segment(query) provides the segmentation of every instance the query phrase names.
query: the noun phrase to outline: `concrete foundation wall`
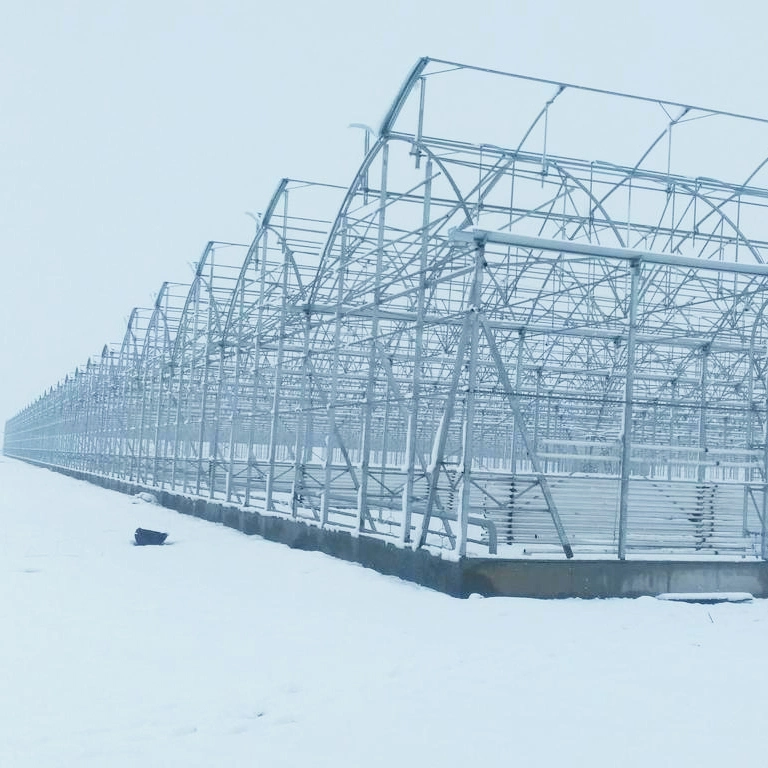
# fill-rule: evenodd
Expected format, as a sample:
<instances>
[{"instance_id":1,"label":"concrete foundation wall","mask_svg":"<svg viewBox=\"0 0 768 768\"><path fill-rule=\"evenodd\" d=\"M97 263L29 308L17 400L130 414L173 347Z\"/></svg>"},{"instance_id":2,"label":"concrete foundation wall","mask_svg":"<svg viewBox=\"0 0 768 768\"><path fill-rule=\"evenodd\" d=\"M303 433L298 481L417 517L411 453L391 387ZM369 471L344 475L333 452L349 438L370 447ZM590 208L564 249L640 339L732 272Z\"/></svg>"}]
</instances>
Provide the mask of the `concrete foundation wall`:
<instances>
[{"instance_id":1,"label":"concrete foundation wall","mask_svg":"<svg viewBox=\"0 0 768 768\"><path fill-rule=\"evenodd\" d=\"M672 593L748 592L757 597L768 597L768 563L760 561L731 562L721 561L700 561L578 560L568 561L472 559L462 562L461 582L463 594L506 595L551 598L578 597L586 598L607 597L634 597Z\"/></svg>"},{"instance_id":2,"label":"concrete foundation wall","mask_svg":"<svg viewBox=\"0 0 768 768\"><path fill-rule=\"evenodd\" d=\"M345 531L326 529L297 520L266 515L234 505L192 497L99 475L32 462L27 462L113 490L131 495L144 491L152 493L163 506L216 523L220 523L249 535L257 535L296 549L318 551L458 597L466 597L474 593L486 596L511 596L541 598L579 598L634 597L674 592L748 592L757 597L768 597L768 562L758 561L730 562L719 561L509 560L498 558L465 558L457 562L445 560L426 551L399 548L395 544Z\"/></svg>"}]
</instances>

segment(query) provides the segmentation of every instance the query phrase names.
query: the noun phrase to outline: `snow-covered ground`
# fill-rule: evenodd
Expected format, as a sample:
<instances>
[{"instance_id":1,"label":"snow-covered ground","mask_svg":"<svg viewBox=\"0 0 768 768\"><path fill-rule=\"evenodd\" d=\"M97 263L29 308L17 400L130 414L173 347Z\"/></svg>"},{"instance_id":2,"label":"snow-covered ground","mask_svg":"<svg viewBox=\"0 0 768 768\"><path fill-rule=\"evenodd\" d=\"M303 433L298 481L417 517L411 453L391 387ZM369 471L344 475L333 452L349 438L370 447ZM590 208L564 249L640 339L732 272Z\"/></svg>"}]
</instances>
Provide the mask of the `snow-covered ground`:
<instances>
[{"instance_id":1,"label":"snow-covered ground","mask_svg":"<svg viewBox=\"0 0 768 768\"><path fill-rule=\"evenodd\" d=\"M0 457L0 766L46 768L305 766L403 767L408 766L724 766L765 764L764 728L768 687L768 601L702 606L653 600L543 601L503 598L458 600L315 553L300 552ZM169 531L169 547L136 547L130 542L137 526Z\"/></svg>"}]
</instances>

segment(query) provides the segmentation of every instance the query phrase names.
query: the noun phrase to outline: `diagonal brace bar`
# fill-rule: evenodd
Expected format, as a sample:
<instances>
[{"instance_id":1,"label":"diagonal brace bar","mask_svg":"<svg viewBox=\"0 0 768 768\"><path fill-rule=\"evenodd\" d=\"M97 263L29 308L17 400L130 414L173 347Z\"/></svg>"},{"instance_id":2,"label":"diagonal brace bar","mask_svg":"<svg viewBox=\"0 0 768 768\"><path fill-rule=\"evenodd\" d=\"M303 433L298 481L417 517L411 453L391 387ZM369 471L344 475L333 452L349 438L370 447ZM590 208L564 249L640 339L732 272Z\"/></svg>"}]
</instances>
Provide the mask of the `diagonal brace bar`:
<instances>
[{"instance_id":1,"label":"diagonal brace bar","mask_svg":"<svg viewBox=\"0 0 768 768\"><path fill-rule=\"evenodd\" d=\"M514 393L508 375L491 330L485 318L480 314L480 322L499 375L506 396L514 414L517 427L525 450L529 457L548 507L561 544L567 558L573 558L573 551L559 515L546 478L542 471L538 457L534 451L525 426L517 397Z\"/></svg>"}]
</instances>

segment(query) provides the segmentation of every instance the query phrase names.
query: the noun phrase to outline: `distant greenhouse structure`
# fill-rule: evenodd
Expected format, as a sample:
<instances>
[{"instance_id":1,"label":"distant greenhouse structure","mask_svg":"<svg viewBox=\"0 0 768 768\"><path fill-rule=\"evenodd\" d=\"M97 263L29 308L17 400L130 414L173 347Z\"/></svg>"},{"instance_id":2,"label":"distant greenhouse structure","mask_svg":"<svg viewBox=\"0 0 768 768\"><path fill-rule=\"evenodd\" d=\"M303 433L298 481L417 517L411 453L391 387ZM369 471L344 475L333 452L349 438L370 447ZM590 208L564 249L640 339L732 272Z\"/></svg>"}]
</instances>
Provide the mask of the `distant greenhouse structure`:
<instances>
[{"instance_id":1,"label":"distant greenhouse structure","mask_svg":"<svg viewBox=\"0 0 768 768\"><path fill-rule=\"evenodd\" d=\"M284 178L268 203L251 246L212 242L205 247L191 285L163 284L153 307L133 309L122 344L107 347L6 423L4 451L10 456L233 503L417 546L500 556L731 556L766 558L768 345L768 121L424 58L410 72L376 134L366 134L366 157L348 188Z\"/></svg>"}]
</instances>

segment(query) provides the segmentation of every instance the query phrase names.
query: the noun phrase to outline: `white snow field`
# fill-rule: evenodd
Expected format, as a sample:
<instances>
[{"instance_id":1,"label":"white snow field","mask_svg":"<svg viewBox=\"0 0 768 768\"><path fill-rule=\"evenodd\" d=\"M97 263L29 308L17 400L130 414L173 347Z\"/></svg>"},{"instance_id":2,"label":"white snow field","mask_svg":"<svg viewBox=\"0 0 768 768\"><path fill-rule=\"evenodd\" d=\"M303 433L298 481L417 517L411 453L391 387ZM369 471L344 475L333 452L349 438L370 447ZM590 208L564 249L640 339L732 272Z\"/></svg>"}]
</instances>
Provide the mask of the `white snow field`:
<instances>
[{"instance_id":1,"label":"white snow field","mask_svg":"<svg viewBox=\"0 0 768 768\"><path fill-rule=\"evenodd\" d=\"M503 598L459 600L316 553L300 552L5 458L0 458L0 612L0 766L6 768L333 766L402 768L408 766L733 766L766 764L765 724L768 687L768 600L739 604L695 605L653 599L541 601ZM136 547L130 542L136 526L169 531L168 546Z\"/></svg>"}]
</instances>

